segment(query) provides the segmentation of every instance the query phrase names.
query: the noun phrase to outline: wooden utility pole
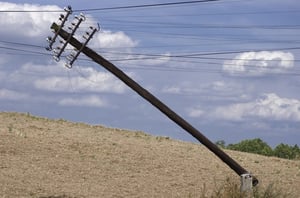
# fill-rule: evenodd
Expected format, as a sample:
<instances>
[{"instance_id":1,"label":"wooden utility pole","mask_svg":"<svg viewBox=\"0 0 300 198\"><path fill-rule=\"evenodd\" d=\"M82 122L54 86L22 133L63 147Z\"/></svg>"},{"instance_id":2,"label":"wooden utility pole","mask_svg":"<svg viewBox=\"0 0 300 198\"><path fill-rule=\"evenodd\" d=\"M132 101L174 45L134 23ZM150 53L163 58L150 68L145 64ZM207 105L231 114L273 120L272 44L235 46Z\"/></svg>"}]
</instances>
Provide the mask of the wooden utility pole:
<instances>
[{"instance_id":1,"label":"wooden utility pole","mask_svg":"<svg viewBox=\"0 0 300 198\"><path fill-rule=\"evenodd\" d=\"M83 53L94 61L102 66L117 77L137 93L146 100L154 106L173 121L190 134L194 137L216 155L242 178L247 178L247 181L251 180L252 185L254 186L258 184L258 180L253 176L222 150L207 138L199 131L190 124L161 101L156 97L132 79L117 67L113 64L104 58L88 47L86 47L86 43L83 44L80 42L69 33L61 28L62 27L53 22L51 28L57 34L70 44L75 47L78 51Z\"/></svg>"}]
</instances>

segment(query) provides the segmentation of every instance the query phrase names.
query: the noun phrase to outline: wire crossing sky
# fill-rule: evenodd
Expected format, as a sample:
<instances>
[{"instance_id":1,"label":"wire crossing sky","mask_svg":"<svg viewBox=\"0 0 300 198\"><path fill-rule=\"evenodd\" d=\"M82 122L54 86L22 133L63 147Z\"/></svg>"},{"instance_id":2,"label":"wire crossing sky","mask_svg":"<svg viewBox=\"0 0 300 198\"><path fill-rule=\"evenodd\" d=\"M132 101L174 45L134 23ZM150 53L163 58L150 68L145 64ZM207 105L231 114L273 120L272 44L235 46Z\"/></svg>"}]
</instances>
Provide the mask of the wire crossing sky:
<instances>
[{"instance_id":1,"label":"wire crossing sky","mask_svg":"<svg viewBox=\"0 0 300 198\"><path fill-rule=\"evenodd\" d=\"M97 11L116 10L128 9L139 8L158 7L170 6L177 5L195 4L211 2L226 1L224 0L196 0L194 1L184 1L174 2L162 3L148 4L136 5L122 6L112 7L96 8L92 8L78 9L72 10L75 12L86 12ZM63 10L63 9L61 10L19 10L0 10L0 12L62 12Z\"/></svg>"}]
</instances>

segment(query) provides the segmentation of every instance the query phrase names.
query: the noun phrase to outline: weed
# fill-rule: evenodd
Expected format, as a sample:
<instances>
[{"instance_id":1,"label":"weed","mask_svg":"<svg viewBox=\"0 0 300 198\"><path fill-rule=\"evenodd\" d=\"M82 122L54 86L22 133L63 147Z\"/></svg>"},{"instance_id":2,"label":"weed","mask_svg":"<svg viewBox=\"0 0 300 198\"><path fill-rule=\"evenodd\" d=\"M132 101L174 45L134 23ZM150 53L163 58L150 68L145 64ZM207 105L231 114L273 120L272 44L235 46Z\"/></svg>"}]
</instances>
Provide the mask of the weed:
<instances>
[{"instance_id":1,"label":"weed","mask_svg":"<svg viewBox=\"0 0 300 198\"><path fill-rule=\"evenodd\" d=\"M275 184L271 184L267 186L266 189L262 189L258 187L254 188L253 193L255 198L285 198L290 197L290 195L279 188L274 185Z\"/></svg>"},{"instance_id":2,"label":"weed","mask_svg":"<svg viewBox=\"0 0 300 198\"><path fill-rule=\"evenodd\" d=\"M10 133L12 133L13 129L13 125L11 123L8 127L9 134Z\"/></svg>"},{"instance_id":3,"label":"weed","mask_svg":"<svg viewBox=\"0 0 300 198\"><path fill-rule=\"evenodd\" d=\"M155 139L159 141L157 142L161 142L165 140L170 140L170 137L164 136L156 136Z\"/></svg>"},{"instance_id":4,"label":"weed","mask_svg":"<svg viewBox=\"0 0 300 198\"><path fill-rule=\"evenodd\" d=\"M291 197L291 195L290 195L279 188L273 184L268 185L265 189L259 186L253 188L253 194L251 193L241 192L240 189L240 184L232 179L228 178L227 177L226 183L220 186L216 186L214 191L212 195L211 196L207 196L206 194L207 190L204 184L202 191L201 198L242 198L246 197L261 198L284 198Z\"/></svg>"}]
</instances>

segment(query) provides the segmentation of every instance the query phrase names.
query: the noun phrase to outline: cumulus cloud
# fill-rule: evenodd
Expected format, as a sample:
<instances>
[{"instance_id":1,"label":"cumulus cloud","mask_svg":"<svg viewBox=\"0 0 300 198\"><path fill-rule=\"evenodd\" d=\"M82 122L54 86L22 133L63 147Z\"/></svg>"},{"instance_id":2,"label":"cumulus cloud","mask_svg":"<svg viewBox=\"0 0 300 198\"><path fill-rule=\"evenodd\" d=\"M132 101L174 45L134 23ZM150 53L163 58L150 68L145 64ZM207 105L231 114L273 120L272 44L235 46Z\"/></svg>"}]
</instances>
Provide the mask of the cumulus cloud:
<instances>
[{"instance_id":1,"label":"cumulus cloud","mask_svg":"<svg viewBox=\"0 0 300 198\"><path fill-rule=\"evenodd\" d=\"M167 86L163 87L162 91L163 93L174 94L180 94L182 93L182 89L181 87L172 85L173 86Z\"/></svg>"},{"instance_id":2,"label":"cumulus cloud","mask_svg":"<svg viewBox=\"0 0 300 198\"><path fill-rule=\"evenodd\" d=\"M30 96L27 94L23 93L12 90L6 89L0 89L0 100L11 100L15 101L27 99Z\"/></svg>"},{"instance_id":3,"label":"cumulus cloud","mask_svg":"<svg viewBox=\"0 0 300 198\"><path fill-rule=\"evenodd\" d=\"M273 93L269 93L258 99L252 102L234 104L227 106L217 107L211 115L211 116L216 118L228 120L239 121L251 118L259 118L271 120L283 120L296 121L300 121L300 100L295 99L283 98L279 97L278 95Z\"/></svg>"},{"instance_id":4,"label":"cumulus cloud","mask_svg":"<svg viewBox=\"0 0 300 198\"><path fill-rule=\"evenodd\" d=\"M59 105L64 106L76 106L93 107L104 107L108 106L108 103L104 100L94 95L92 95L90 96L78 98L66 98L62 99L59 101Z\"/></svg>"},{"instance_id":5,"label":"cumulus cloud","mask_svg":"<svg viewBox=\"0 0 300 198\"><path fill-rule=\"evenodd\" d=\"M49 32L51 32L49 28L53 21L57 21L58 17L58 13L52 12L3 12L0 16L0 23L1 27L6 27L1 29L1 33L12 34L17 34L22 36L33 37ZM19 11L28 10L36 11L51 10L63 10L57 6L48 5L44 6L31 4L17 4L5 2L0 2L0 10L21 10Z\"/></svg>"},{"instance_id":6,"label":"cumulus cloud","mask_svg":"<svg viewBox=\"0 0 300 198\"><path fill-rule=\"evenodd\" d=\"M242 96L245 91L245 88L240 85L235 83L227 82L220 80L216 81L215 81L204 83L196 83L192 81L188 81L180 82L177 84L167 85L163 87L161 91L164 93L169 94L174 94L195 95L201 95L208 98L209 96L210 100L211 100L213 96L217 97L221 100L230 99L232 100L233 98L238 99L244 99L241 97L246 97L244 96L246 95ZM241 95L240 97L235 96L237 95ZM219 97L222 96L222 98Z\"/></svg>"},{"instance_id":7,"label":"cumulus cloud","mask_svg":"<svg viewBox=\"0 0 300 198\"><path fill-rule=\"evenodd\" d=\"M101 32L96 35L95 41L98 46L96 47L105 48L117 48L115 49L122 48L132 48L138 45L138 42L132 39L123 32L119 31L117 32L113 32L108 30L99 31Z\"/></svg>"},{"instance_id":8,"label":"cumulus cloud","mask_svg":"<svg viewBox=\"0 0 300 198\"><path fill-rule=\"evenodd\" d=\"M54 22L58 22L59 14L64 14L63 8L61 8L55 5L22 4L18 4L6 2L0 2L0 10L16 10L23 11L27 10L36 11L62 10L62 13L56 12L5 12L1 13L0 18L0 23L1 27L6 27L1 29L0 35L4 35L8 36L13 35L21 37L28 37L35 38L38 36L44 40L45 35L51 35L50 25ZM103 30L98 33L94 36L93 41L89 43L92 47L103 48L132 48L139 44L124 33L120 31L114 32L107 30ZM82 23L91 24L97 27L97 20L91 16L87 14L86 20ZM65 27L67 27L70 22L73 21L74 16L70 15ZM81 25L80 32L84 32L88 30L85 25ZM76 35L76 37L81 38L81 36Z\"/></svg>"},{"instance_id":9,"label":"cumulus cloud","mask_svg":"<svg viewBox=\"0 0 300 198\"><path fill-rule=\"evenodd\" d=\"M225 61L223 65L223 70L229 74L233 75L237 75L241 74L251 76L258 76L267 74L272 73L279 73L291 68L294 66L294 58L293 54L289 52L275 51L262 51L258 52L248 52L242 53L238 55L233 59L228 61Z\"/></svg>"},{"instance_id":10,"label":"cumulus cloud","mask_svg":"<svg viewBox=\"0 0 300 198\"><path fill-rule=\"evenodd\" d=\"M196 108L192 108L188 110L188 116L195 118L200 117L205 114L205 111L200 108L202 107L198 107Z\"/></svg>"},{"instance_id":11,"label":"cumulus cloud","mask_svg":"<svg viewBox=\"0 0 300 198\"><path fill-rule=\"evenodd\" d=\"M70 70L64 67L62 63L58 63L47 65L42 65L30 63L27 63L17 70L6 76L4 76L4 80L12 85L19 85L33 87L38 90L53 92L94 92L98 93L102 92L111 93L115 93L119 94L124 93L126 89L126 85L118 79L111 74L107 72L95 70L95 69L90 67L74 68Z\"/></svg>"},{"instance_id":12,"label":"cumulus cloud","mask_svg":"<svg viewBox=\"0 0 300 198\"><path fill-rule=\"evenodd\" d=\"M89 67L85 68L81 68L80 73L74 74L71 76L65 76L55 75L42 78L39 78L34 81L34 85L37 89L50 91L57 92L73 92L72 87L77 91L82 92L97 92L120 93L124 93L126 88L126 87L123 83L108 72L101 72Z\"/></svg>"}]
</instances>

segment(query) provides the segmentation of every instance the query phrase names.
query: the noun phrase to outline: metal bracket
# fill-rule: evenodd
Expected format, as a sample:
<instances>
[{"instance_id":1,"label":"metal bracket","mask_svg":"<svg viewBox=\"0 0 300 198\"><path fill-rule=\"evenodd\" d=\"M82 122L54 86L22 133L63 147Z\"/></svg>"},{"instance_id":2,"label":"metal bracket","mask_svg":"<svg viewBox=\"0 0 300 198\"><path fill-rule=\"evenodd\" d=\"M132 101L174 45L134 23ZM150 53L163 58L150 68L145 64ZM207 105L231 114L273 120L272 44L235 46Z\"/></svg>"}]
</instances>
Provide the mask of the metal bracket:
<instances>
[{"instance_id":1,"label":"metal bracket","mask_svg":"<svg viewBox=\"0 0 300 198\"><path fill-rule=\"evenodd\" d=\"M93 36L97 31L98 31L100 30L92 27L89 28L92 30L92 33L86 32L86 35L88 35L88 37L85 37L83 34L83 37L86 41L85 42L81 47L79 50L75 50L78 52L74 55L71 53L68 57L67 55L67 59L70 61L64 65L68 68L72 68L72 66L75 61L80 54L81 52L88 43Z\"/></svg>"},{"instance_id":2,"label":"metal bracket","mask_svg":"<svg viewBox=\"0 0 300 198\"><path fill-rule=\"evenodd\" d=\"M54 59L59 61L61 55L65 49L69 42L72 37L78 28L81 23L81 22L85 20L85 18L83 14L80 14L80 17L75 16L76 20L78 20L76 24L75 23L71 23L73 27L69 27L70 31L71 29L72 31L69 36L67 40L64 42L63 46L59 48L60 51L56 54L54 55ZM58 32L60 31L59 29Z\"/></svg>"},{"instance_id":3,"label":"metal bracket","mask_svg":"<svg viewBox=\"0 0 300 198\"><path fill-rule=\"evenodd\" d=\"M52 47L55 42L58 35L60 31L64 26L65 22L67 21L70 14L72 14L72 10L71 6L69 6L63 9L67 12L66 16L65 16L61 14L59 20L62 21L60 25L59 24L59 28L58 31L53 32L56 34L53 37L53 38L50 36L48 36L46 40L49 42L49 46L45 48L47 49L45 50L52 51Z\"/></svg>"}]
</instances>

